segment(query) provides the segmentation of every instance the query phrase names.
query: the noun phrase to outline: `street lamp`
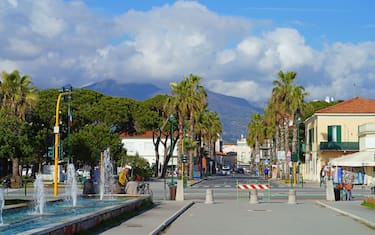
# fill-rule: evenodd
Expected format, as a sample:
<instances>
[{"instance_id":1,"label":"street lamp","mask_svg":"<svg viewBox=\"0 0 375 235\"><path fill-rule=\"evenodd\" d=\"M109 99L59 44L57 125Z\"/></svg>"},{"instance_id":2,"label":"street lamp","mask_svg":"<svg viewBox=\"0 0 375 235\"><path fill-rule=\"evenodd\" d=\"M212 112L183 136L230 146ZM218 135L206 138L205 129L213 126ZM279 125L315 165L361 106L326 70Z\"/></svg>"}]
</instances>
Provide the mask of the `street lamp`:
<instances>
[{"instance_id":1,"label":"street lamp","mask_svg":"<svg viewBox=\"0 0 375 235\"><path fill-rule=\"evenodd\" d=\"M55 156L54 163L54 196L58 196L58 177L59 171L58 171L59 151L60 136L59 123L59 114L61 98L64 96L73 94L72 93L72 88L68 89L64 88L60 90L60 94L58 95L56 107L55 123L54 130L55 137L54 154L54 158Z\"/></svg>"},{"instance_id":2,"label":"street lamp","mask_svg":"<svg viewBox=\"0 0 375 235\"><path fill-rule=\"evenodd\" d=\"M170 156L172 159L172 165L171 169L172 169L171 181L171 185L174 185L174 173L173 152L173 129L175 118L173 114L171 114L170 117L171 126L170 135L170 140L171 144L170 149Z\"/></svg>"}]
</instances>

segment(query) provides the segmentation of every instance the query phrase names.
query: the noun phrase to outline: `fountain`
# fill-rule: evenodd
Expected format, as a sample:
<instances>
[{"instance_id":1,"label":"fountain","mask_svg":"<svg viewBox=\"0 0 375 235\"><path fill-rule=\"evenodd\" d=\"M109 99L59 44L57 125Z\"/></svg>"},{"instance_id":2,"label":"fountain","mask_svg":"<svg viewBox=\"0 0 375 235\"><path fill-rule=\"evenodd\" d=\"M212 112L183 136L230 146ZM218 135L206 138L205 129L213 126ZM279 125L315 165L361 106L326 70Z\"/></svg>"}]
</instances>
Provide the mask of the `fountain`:
<instances>
[{"instance_id":1,"label":"fountain","mask_svg":"<svg viewBox=\"0 0 375 235\"><path fill-rule=\"evenodd\" d=\"M3 209L5 204L4 195L4 189L2 188L0 188L0 226L3 225L3 217L2 219Z\"/></svg>"},{"instance_id":2,"label":"fountain","mask_svg":"<svg viewBox=\"0 0 375 235\"><path fill-rule=\"evenodd\" d=\"M72 163L68 165L67 172L67 178L65 190L65 200L69 202L71 201L72 202L72 206L75 207L77 206L77 195L78 191L77 182L74 164L72 164Z\"/></svg>"},{"instance_id":3,"label":"fountain","mask_svg":"<svg viewBox=\"0 0 375 235\"><path fill-rule=\"evenodd\" d=\"M46 203L44 189L43 178L41 174L38 174L34 182L34 203L35 213L43 215L44 214L45 204Z\"/></svg>"},{"instance_id":4,"label":"fountain","mask_svg":"<svg viewBox=\"0 0 375 235\"><path fill-rule=\"evenodd\" d=\"M31 214L29 206L18 206L16 210L4 207L5 196L4 198L4 190L0 188L1 213L4 208L4 213L0 214L0 234L63 234L70 230L72 234L84 231L102 223L107 220L122 217L125 213L129 213L142 207L148 207L152 205L152 201L150 195L141 196L137 198L129 198L123 195L112 195L113 169L108 149L104 154L104 158L101 165L100 198L94 196L82 197L77 198L77 184L75 174L74 166L70 163L67 170L68 175L65 196L68 200L72 200L73 206L68 208L65 201L57 199L57 201L51 202L46 202L47 196L44 187L42 175L37 175L34 185L34 209ZM111 200L103 200L104 193L110 193L112 197Z\"/></svg>"},{"instance_id":5,"label":"fountain","mask_svg":"<svg viewBox=\"0 0 375 235\"><path fill-rule=\"evenodd\" d=\"M101 164L100 173L100 186L99 184L100 190L100 200L103 200L104 194L112 194L113 173L113 166L111 162L109 149L108 149L106 150L105 150L103 156L104 154L103 160Z\"/></svg>"}]
</instances>

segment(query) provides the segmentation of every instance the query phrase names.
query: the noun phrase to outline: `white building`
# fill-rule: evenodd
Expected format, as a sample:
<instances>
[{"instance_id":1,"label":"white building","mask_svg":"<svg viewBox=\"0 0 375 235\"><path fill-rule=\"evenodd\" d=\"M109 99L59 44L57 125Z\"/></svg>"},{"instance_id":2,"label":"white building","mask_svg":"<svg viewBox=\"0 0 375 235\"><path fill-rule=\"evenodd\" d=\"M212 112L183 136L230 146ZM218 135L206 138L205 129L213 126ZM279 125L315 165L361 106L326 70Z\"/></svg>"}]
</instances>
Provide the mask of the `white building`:
<instances>
[{"instance_id":1,"label":"white building","mask_svg":"<svg viewBox=\"0 0 375 235\"><path fill-rule=\"evenodd\" d=\"M237 156L237 167L240 167L250 169L251 159L252 150L247 144L246 139L242 134L240 138L241 139L237 139L237 150L236 148Z\"/></svg>"},{"instance_id":2,"label":"white building","mask_svg":"<svg viewBox=\"0 0 375 235\"><path fill-rule=\"evenodd\" d=\"M156 163L156 156L153 141L152 135L152 131L148 131L143 134L131 136L127 135L121 135L122 140L120 141L123 143L124 147L127 151L128 155L138 156L143 158L147 160L150 165L151 166ZM164 160L164 145L159 143L159 164L163 164ZM177 148L175 148L173 154L173 159L170 160L168 165L175 165L177 164ZM169 149L170 143L170 138L168 138L167 143L167 149Z\"/></svg>"}]
</instances>

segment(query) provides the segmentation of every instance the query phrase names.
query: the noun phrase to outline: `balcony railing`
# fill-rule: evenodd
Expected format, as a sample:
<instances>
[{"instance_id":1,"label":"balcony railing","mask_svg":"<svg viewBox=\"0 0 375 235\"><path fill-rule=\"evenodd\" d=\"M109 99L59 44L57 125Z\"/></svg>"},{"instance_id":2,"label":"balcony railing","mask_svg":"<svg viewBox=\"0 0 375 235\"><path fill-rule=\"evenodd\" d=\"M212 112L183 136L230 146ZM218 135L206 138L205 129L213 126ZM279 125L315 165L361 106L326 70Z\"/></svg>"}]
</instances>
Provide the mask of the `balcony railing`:
<instances>
[{"instance_id":1,"label":"balcony railing","mask_svg":"<svg viewBox=\"0 0 375 235\"><path fill-rule=\"evenodd\" d=\"M337 150L342 151L349 150L358 151L359 149L359 142L320 142L320 150Z\"/></svg>"}]
</instances>

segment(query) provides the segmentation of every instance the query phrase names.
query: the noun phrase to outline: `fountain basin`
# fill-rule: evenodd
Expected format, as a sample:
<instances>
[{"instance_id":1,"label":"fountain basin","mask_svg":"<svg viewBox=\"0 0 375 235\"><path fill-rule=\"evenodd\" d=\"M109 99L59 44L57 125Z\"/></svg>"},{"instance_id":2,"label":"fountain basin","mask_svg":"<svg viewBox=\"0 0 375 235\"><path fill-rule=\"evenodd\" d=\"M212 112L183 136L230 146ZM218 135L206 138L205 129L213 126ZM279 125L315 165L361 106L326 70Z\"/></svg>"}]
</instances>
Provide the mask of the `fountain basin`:
<instances>
[{"instance_id":1,"label":"fountain basin","mask_svg":"<svg viewBox=\"0 0 375 235\"><path fill-rule=\"evenodd\" d=\"M88 212L88 206L79 206L72 208L66 208L56 212L51 212L47 211L46 215L36 216L37 217L36 221L28 221L31 220L35 220L33 218L29 219L24 222L16 222L8 226L0 227L0 234L8 234L13 233L29 235L34 234L73 234L93 228L108 220L114 219L120 217L126 213L134 211L148 204L152 201L150 196L131 197L133 198L126 197L126 200L118 200L118 199L125 196L120 194L118 195L111 195L111 198L107 197L100 201L97 196L84 199L87 200L93 200L94 204L106 203L104 207L99 208L95 208ZM40 225L38 221L53 220L46 224ZM19 223L20 228L14 230ZM28 224L32 224L31 228ZM116 199L110 199L115 197ZM63 214L71 213L67 215Z\"/></svg>"}]
</instances>

